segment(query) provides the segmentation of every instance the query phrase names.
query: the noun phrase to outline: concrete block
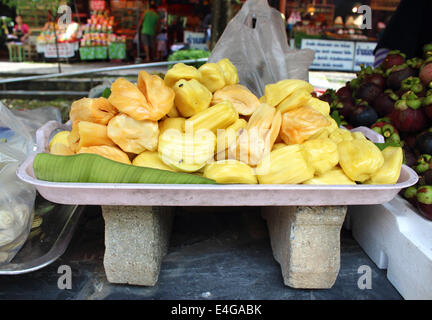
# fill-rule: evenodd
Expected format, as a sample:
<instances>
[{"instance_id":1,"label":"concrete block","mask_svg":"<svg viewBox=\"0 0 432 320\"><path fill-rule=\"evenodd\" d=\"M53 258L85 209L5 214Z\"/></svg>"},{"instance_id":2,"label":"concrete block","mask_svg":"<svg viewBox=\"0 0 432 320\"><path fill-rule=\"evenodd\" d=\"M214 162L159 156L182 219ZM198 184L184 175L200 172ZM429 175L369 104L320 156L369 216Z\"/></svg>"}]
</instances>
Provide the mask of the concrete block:
<instances>
[{"instance_id":1,"label":"concrete block","mask_svg":"<svg viewBox=\"0 0 432 320\"><path fill-rule=\"evenodd\" d=\"M102 206L102 210L105 223L105 245L104 266L106 275L109 282L148 286L154 286L158 279L162 259L167 252L172 225L173 217L172 207L152 207L130 206Z\"/></svg>"},{"instance_id":2,"label":"concrete block","mask_svg":"<svg viewBox=\"0 0 432 320\"><path fill-rule=\"evenodd\" d=\"M274 257L281 266L285 285L295 288L314 289L331 288L336 280L340 267L340 232L347 210L347 206L321 207L294 207L263 207L262 215L267 222Z\"/></svg>"}]
</instances>

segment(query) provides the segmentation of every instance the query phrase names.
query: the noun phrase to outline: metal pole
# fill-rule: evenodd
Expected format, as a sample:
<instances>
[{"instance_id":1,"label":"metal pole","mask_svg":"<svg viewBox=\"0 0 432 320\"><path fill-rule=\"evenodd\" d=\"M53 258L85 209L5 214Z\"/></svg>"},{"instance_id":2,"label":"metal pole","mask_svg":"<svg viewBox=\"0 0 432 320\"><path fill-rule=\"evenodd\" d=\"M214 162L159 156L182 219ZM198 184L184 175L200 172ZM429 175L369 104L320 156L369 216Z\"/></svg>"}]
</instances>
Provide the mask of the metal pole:
<instances>
[{"instance_id":1,"label":"metal pole","mask_svg":"<svg viewBox=\"0 0 432 320\"><path fill-rule=\"evenodd\" d=\"M149 63L140 64L136 64L121 66L101 68L90 69L81 71L70 72L64 73L56 73L43 75L23 77L14 78L6 79L0 79L0 84L4 83L8 83L24 81L36 80L52 78L63 77L67 77L87 74L92 73L100 73L104 72L125 70L134 69L154 67L171 65L178 63L186 63L206 62L209 58L201 58L199 59L194 59L174 61L153 62Z\"/></svg>"},{"instance_id":2,"label":"metal pole","mask_svg":"<svg viewBox=\"0 0 432 320\"><path fill-rule=\"evenodd\" d=\"M139 11L140 10L136 9L137 24L137 57L135 61L135 63L140 63L141 61L140 55L141 57L140 48L140 28L139 24L140 16ZM135 9L136 7L137 8L138 0L134 1L136 2Z\"/></svg>"}]
</instances>

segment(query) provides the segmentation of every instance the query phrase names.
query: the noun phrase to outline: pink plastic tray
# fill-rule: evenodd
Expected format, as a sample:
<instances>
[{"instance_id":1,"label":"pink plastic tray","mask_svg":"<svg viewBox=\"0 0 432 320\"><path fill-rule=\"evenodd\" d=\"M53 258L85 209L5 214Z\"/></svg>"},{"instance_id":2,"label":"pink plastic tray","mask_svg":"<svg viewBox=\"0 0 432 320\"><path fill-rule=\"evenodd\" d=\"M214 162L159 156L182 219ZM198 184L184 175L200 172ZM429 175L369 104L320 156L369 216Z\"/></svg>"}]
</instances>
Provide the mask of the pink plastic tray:
<instances>
[{"instance_id":1,"label":"pink plastic tray","mask_svg":"<svg viewBox=\"0 0 432 320\"><path fill-rule=\"evenodd\" d=\"M42 181L35 178L32 167L34 155L28 158L18 169L17 174L20 179L35 186L41 195L50 201L63 204L96 205L127 205L150 206L298 206L363 205L384 203L393 199L401 189L414 185L418 179L417 174L410 168L403 165L398 183L393 185L324 185L320 186L314 185L172 185L150 184L115 184L93 183L61 183ZM38 152L47 152L49 139L57 129L71 129L52 120L37 131ZM370 139L375 142L383 142L383 138L370 129L361 127L353 130L362 132Z\"/></svg>"}]
</instances>

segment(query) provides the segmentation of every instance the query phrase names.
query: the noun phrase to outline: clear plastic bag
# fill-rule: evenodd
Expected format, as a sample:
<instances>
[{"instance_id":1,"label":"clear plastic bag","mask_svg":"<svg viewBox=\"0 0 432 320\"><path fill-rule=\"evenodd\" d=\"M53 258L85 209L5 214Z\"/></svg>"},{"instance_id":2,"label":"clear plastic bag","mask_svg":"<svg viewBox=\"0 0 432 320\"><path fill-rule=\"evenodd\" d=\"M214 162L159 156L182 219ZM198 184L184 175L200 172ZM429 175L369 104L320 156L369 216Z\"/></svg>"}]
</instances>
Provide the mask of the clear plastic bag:
<instances>
[{"instance_id":1,"label":"clear plastic bag","mask_svg":"<svg viewBox=\"0 0 432 320\"><path fill-rule=\"evenodd\" d=\"M301 50L289 49L284 22L279 11L272 8L268 5L267 0L248 0L237 14L228 24L212 52L209 61L215 62L227 57L238 69L240 83L246 86L257 96L263 96L265 85L285 79L295 79L308 80L308 70L314 59L314 51L309 49Z\"/></svg>"},{"instance_id":2,"label":"clear plastic bag","mask_svg":"<svg viewBox=\"0 0 432 320\"><path fill-rule=\"evenodd\" d=\"M34 205L36 194L34 187L23 182L17 178L16 173L17 168L26 158L30 154L36 150L35 137L36 129L49 120L61 120L59 111L51 108L42 108L34 110L11 111L0 102L0 145L0 265L9 263L20 249L25 242L29 234L34 216Z\"/></svg>"}]
</instances>

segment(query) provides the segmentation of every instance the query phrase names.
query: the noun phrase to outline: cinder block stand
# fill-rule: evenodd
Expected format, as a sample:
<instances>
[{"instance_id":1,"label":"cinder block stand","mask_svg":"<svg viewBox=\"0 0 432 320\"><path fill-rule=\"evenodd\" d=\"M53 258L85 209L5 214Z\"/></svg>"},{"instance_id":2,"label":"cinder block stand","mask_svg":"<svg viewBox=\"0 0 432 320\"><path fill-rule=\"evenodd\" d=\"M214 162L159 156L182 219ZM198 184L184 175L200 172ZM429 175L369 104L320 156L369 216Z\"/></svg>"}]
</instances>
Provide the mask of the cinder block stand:
<instances>
[{"instance_id":1,"label":"cinder block stand","mask_svg":"<svg viewBox=\"0 0 432 320\"><path fill-rule=\"evenodd\" d=\"M340 266L340 233L347 209L345 206L329 207L294 207L262 207L262 215L267 222L274 256L281 266L285 285L295 288L314 289L331 288L336 280ZM154 286L157 282L162 260L168 248L173 218L173 207L106 206L101 206L105 223L105 247L104 265L107 278L109 282L137 285Z\"/></svg>"},{"instance_id":2,"label":"cinder block stand","mask_svg":"<svg viewBox=\"0 0 432 320\"><path fill-rule=\"evenodd\" d=\"M118 283L148 286L154 286L158 279L162 260L167 252L173 219L173 208L169 207L150 207L128 206L102 206L102 211L105 222L105 245L104 266L106 275L109 282L114 283Z\"/></svg>"},{"instance_id":3,"label":"cinder block stand","mask_svg":"<svg viewBox=\"0 0 432 320\"><path fill-rule=\"evenodd\" d=\"M295 288L312 289L318 289L331 288L336 280L340 267L340 232L347 210L347 206L323 207L262 207L262 214L267 223L274 257L280 264L285 285Z\"/></svg>"}]
</instances>

